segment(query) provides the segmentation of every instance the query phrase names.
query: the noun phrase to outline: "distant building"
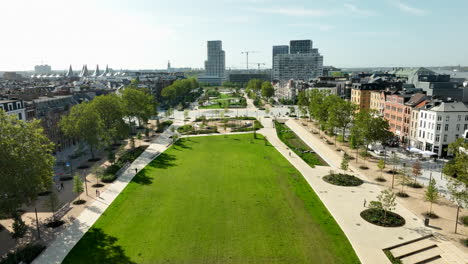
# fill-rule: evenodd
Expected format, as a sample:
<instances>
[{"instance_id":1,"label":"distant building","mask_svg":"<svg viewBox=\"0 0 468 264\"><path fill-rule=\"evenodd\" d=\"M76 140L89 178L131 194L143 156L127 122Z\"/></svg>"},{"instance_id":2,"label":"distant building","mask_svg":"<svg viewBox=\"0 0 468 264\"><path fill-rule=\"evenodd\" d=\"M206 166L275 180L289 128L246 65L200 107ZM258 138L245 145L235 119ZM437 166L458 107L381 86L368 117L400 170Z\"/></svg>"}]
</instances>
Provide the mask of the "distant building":
<instances>
[{"instance_id":1,"label":"distant building","mask_svg":"<svg viewBox=\"0 0 468 264\"><path fill-rule=\"evenodd\" d=\"M34 68L35 74L48 74L52 73L51 66L47 65L36 65Z\"/></svg>"},{"instance_id":2,"label":"distant building","mask_svg":"<svg viewBox=\"0 0 468 264\"><path fill-rule=\"evenodd\" d=\"M222 48L222 41L218 40L214 41L207 41L207 59L205 62L205 76L200 76L199 79L200 82L207 82L216 85L220 85L224 79L225 71L225 52Z\"/></svg>"},{"instance_id":3,"label":"distant building","mask_svg":"<svg viewBox=\"0 0 468 264\"><path fill-rule=\"evenodd\" d=\"M308 81L313 78L320 77L323 73L323 56L319 55L318 49L312 49L312 40L292 40L290 43L290 54L281 53L275 54L273 58L273 70L272 79L278 81L283 82L291 80L301 80Z\"/></svg>"},{"instance_id":4,"label":"distant building","mask_svg":"<svg viewBox=\"0 0 468 264\"><path fill-rule=\"evenodd\" d=\"M17 72L4 72L3 77L3 79L8 80L21 80L22 78L22 76L21 75L16 73Z\"/></svg>"},{"instance_id":5,"label":"distant building","mask_svg":"<svg viewBox=\"0 0 468 264\"><path fill-rule=\"evenodd\" d=\"M26 120L26 115L24 102L22 100L12 99L1 99L0 97L0 109L5 111L8 115L12 115L17 117L17 119L22 120Z\"/></svg>"},{"instance_id":6,"label":"distant building","mask_svg":"<svg viewBox=\"0 0 468 264\"><path fill-rule=\"evenodd\" d=\"M272 66L273 64L273 60L276 55L281 54L289 54L289 46L287 45L275 45L277 46L273 46L272 55Z\"/></svg>"}]
</instances>

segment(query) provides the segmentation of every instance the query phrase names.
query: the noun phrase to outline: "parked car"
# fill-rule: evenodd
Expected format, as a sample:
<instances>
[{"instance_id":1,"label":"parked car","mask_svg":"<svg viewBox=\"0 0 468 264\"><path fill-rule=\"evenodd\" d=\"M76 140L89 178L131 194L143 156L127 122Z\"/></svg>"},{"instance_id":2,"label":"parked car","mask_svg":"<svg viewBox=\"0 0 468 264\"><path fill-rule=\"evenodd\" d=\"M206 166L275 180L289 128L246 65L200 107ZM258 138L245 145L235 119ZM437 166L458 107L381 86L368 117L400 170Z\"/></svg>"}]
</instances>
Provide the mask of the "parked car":
<instances>
[{"instance_id":1,"label":"parked car","mask_svg":"<svg viewBox=\"0 0 468 264\"><path fill-rule=\"evenodd\" d=\"M382 149L375 149L374 152L375 153L381 156L385 155L385 151Z\"/></svg>"}]
</instances>

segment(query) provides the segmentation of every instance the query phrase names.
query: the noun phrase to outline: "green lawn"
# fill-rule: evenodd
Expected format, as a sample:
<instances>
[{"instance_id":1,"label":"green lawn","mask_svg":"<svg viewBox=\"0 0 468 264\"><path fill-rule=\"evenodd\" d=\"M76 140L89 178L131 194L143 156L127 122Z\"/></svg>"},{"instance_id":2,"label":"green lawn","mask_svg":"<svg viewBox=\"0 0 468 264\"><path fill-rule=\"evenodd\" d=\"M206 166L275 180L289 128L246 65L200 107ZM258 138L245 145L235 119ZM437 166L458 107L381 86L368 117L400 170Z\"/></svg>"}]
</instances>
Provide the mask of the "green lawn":
<instances>
[{"instance_id":1,"label":"green lawn","mask_svg":"<svg viewBox=\"0 0 468 264\"><path fill-rule=\"evenodd\" d=\"M294 168L271 146L266 146L263 139L253 140L253 134L201 137L180 140L139 173L68 255L63 263L232 263L244 264L249 263L295 263L360 263L347 239L327 210L299 172Z\"/></svg>"},{"instance_id":2,"label":"green lawn","mask_svg":"<svg viewBox=\"0 0 468 264\"><path fill-rule=\"evenodd\" d=\"M280 139L284 143L299 156L308 164L312 167L316 165L328 165L318 154L308 152L304 153L304 151L308 151L313 150L304 142L288 127L284 124L278 123L280 122L275 122L275 126L277 134Z\"/></svg>"}]
</instances>

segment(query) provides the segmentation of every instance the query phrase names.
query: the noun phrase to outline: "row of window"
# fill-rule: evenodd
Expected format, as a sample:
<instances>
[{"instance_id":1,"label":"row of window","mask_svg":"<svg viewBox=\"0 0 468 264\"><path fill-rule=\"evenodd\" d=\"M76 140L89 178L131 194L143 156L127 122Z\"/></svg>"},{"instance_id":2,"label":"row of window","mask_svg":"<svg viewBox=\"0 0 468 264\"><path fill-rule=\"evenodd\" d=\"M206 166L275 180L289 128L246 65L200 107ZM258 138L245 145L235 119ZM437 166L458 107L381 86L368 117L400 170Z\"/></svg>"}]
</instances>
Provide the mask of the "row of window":
<instances>
[{"instance_id":1,"label":"row of window","mask_svg":"<svg viewBox=\"0 0 468 264\"><path fill-rule=\"evenodd\" d=\"M435 114L429 114L421 112L420 115L421 118L423 118L427 119L429 115L429 118L430 120L434 120L435 118ZM457 121L461 121L462 119L462 115L458 115L457 117ZM442 116L440 115L438 116L437 117L437 121L442 121ZM448 114L445 118L445 121L450 121L450 117ZM468 115L465 115L465 121L468 121Z\"/></svg>"},{"instance_id":2,"label":"row of window","mask_svg":"<svg viewBox=\"0 0 468 264\"><path fill-rule=\"evenodd\" d=\"M14 107L13 103L9 103L7 104L7 108L6 110L3 104L0 104L0 109L4 110L5 111L13 111L14 109ZM22 108L21 106L21 102L16 102L16 107L17 109L21 109Z\"/></svg>"}]
</instances>

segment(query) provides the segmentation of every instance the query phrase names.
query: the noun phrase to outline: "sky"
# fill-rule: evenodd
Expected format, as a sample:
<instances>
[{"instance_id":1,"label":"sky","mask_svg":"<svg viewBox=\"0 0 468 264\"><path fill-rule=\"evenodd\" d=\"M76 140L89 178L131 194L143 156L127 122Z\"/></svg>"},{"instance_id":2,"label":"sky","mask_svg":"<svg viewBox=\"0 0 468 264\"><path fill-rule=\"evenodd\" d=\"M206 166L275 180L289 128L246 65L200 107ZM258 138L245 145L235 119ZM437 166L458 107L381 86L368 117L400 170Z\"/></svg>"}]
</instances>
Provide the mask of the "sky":
<instances>
[{"instance_id":1,"label":"sky","mask_svg":"<svg viewBox=\"0 0 468 264\"><path fill-rule=\"evenodd\" d=\"M272 45L286 45L293 39L311 39L314 45L324 57L324 65L332 65L336 67L412 67L421 66L468 65L468 35L466 30L468 9L467 0L256 0L45 0L0 1L0 26L0 70L32 70L36 64L50 64L53 70L62 70L71 65L78 71L85 63L91 71L98 63L101 69L107 64L114 69L165 69L169 59L173 67L203 67L206 56L206 40L222 40L226 56L226 68L246 68L246 59L241 51L255 51L248 56L251 63L265 63L264 67L271 67ZM256 68L257 64L250 64L249 68Z\"/></svg>"}]
</instances>

